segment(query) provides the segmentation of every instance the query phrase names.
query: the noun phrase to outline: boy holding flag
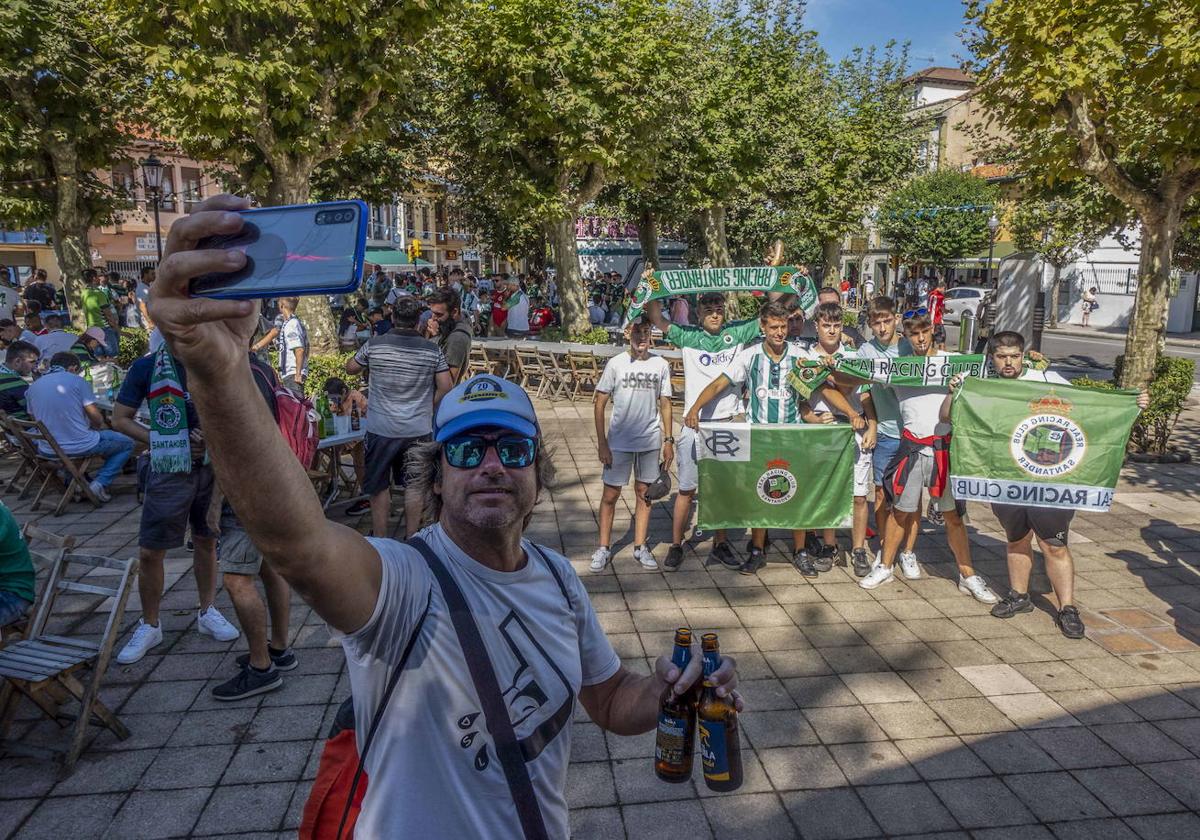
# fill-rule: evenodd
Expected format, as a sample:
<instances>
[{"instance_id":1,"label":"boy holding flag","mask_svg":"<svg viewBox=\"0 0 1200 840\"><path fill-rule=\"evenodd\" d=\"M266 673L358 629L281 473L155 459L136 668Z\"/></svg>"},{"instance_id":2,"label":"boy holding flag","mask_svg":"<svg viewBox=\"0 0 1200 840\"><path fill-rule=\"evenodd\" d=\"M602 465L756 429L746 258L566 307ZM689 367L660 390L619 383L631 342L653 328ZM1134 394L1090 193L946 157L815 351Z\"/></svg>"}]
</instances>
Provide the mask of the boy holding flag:
<instances>
[{"instance_id":1,"label":"boy holding flag","mask_svg":"<svg viewBox=\"0 0 1200 840\"><path fill-rule=\"evenodd\" d=\"M1032 542L1035 535L1045 560L1046 572L1058 603L1055 623L1066 638L1077 639L1084 637L1085 628L1077 608L1073 602L1074 567L1068 544L1069 528L1075 514L1075 509L1000 503L991 503L992 511L1005 531L1007 543L1007 565L1010 583L1009 592L990 609L993 616L1004 619L1034 610L1029 593L1029 583L1033 564ZM1036 370L1025 363L1025 339L1020 333L1003 331L992 336L988 344L989 359L998 379L1033 381L1066 386L1071 384L1057 372ZM1138 409L1145 410L1149 403L1149 395L1144 390L1137 399ZM965 377L959 373L950 382L951 395L955 393ZM942 420L949 422L951 401L948 397L942 408Z\"/></svg>"},{"instance_id":2,"label":"boy holding flag","mask_svg":"<svg viewBox=\"0 0 1200 840\"><path fill-rule=\"evenodd\" d=\"M749 422L753 424L793 424L801 422L830 423L835 419L830 412L819 416L788 382L788 375L797 362L807 357L800 346L788 340L790 310L782 301L769 301L762 306L759 319L764 337L762 342L740 350L731 363L716 375L692 403L683 421L685 429L695 432L708 405L730 389L745 386L750 398ZM766 565L765 554L766 528L753 528L749 558L737 568L741 574L755 574ZM812 557L804 552L805 530L794 530L792 563L805 577L814 577L819 573ZM831 385L820 388L832 404L847 413L854 413L843 396Z\"/></svg>"}]
</instances>

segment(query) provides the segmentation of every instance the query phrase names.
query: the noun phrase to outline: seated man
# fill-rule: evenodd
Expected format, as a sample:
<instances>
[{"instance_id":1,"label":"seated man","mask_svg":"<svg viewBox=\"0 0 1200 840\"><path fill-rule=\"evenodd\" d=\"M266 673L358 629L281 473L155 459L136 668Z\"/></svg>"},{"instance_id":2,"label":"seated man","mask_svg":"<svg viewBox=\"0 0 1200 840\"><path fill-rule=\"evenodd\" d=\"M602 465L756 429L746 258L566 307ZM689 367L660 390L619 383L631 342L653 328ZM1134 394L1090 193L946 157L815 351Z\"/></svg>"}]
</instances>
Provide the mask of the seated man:
<instances>
[{"instance_id":1,"label":"seated man","mask_svg":"<svg viewBox=\"0 0 1200 840\"><path fill-rule=\"evenodd\" d=\"M95 396L91 385L79 375L80 365L77 357L71 352L59 352L52 357L48 371L28 388L26 397L29 414L43 423L65 453L72 457L95 456L104 457L104 463L88 486L100 501L106 502L111 499L108 489L132 453L133 441L127 436L104 428L103 416L95 403ZM48 457L54 457L53 449L39 441L39 452Z\"/></svg>"},{"instance_id":2,"label":"seated man","mask_svg":"<svg viewBox=\"0 0 1200 840\"><path fill-rule=\"evenodd\" d=\"M324 387L331 411L336 416L351 417L357 408L361 429L365 427L367 408L367 399L360 391L350 388L344 380L338 377L331 377L326 380ZM349 445L344 449L351 454L357 481L360 489L365 479L364 448L361 441ZM365 498L348 506L346 512L350 516L361 516L370 510L370 498Z\"/></svg>"},{"instance_id":3,"label":"seated man","mask_svg":"<svg viewBox=\"0 0 1200 840\"><path fill-rule=\"evenodd\" d=\"M20 527L8 507L0 502L0 629L21 619L27 612L35 599L35 572L29 550L21 536Z\"/></svg>"},{"instance_id":4,"label":"seated man","mask_svg":"<svg viewBox=\"0 0 1200 840\"><path fill-rule=\"evenodd\" d=\"M105 332L99 327L90 327L70 346L69 351L75 355L79 361L82 370L89 366L98 363L102 358L109 358Z\"/></svg>"},{"instance_id":5,"label":"seated man","mask_svg":"<svg viewBox=\"0 0 1200 840\"><path fill-rule=\"evenodd\" d=\"M0 367L0 410L12 417L23 420L29 420L29 415L26 404L26 395L29 384L27 380L38 363L39 355L37 348L33 345L17 339L9 344L5 353L5 362Z\"/></svg>"},{"instance_id":6,"label":"seated man","mask_svg":"<svg viewBox=\"0 0 1200 840\"><path fill-rule=\"evenodd\" d=\"M45 313L43 317L45 332L37 337L36 344L41 354L42 363L48 364L51 358L57 353L69 350L77 340L77 335L64 331L62 314L57 313Z\"/></svg>"}]
</instances>

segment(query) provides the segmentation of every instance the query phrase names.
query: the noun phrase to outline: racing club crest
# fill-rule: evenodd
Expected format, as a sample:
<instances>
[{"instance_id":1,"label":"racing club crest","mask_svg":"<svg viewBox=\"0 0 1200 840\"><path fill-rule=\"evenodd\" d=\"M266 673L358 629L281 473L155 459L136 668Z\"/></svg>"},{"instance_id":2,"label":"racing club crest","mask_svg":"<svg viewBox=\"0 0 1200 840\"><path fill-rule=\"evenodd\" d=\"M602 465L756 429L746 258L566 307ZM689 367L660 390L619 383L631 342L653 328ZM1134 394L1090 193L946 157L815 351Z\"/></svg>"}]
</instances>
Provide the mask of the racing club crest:
<instances>
[{"instance_id":1,"label":"racing club crest","mask_svg":"<svg viewBox=\"0 0 1200 840\"><path fill-rule=\"evenodd\" d=\"M1087 442L1084 432L1069 416L1073 407L1070 402L1056 395L1051 391L1047 396L1029 403L1030 415L1017 424L1010 438L1010 451L1018 466L1030 475L1042 478L1063 476L1076 468L1084 458Z\"/></svg>"},{"instance_id":2,"label":"racing club crest","mask_svg":"<svg viewBox=\"0 0 1200 840\"><path fill-rule=\"evenodd\" d=\"M155 414L155 421L161 429L168 432L179 428L182 422L182 414L174 398L168 395L163 397L161 403L157 408Z\"/></svg>"},{"instance_id":3,"label":"racing club crest","mask_svg":"<svg viewBox=\"0 0 1200 840\"><path fill-rule=\"evenodd\" d=\"M788 469L790 465L788 461L781 459L775 459L767 462L767 469L758 479L756 483L756 490L760 499L767 504L776 505L784 504L792 499L797 492L798 486L796 478Z\"/></svg>"}]
</instances>

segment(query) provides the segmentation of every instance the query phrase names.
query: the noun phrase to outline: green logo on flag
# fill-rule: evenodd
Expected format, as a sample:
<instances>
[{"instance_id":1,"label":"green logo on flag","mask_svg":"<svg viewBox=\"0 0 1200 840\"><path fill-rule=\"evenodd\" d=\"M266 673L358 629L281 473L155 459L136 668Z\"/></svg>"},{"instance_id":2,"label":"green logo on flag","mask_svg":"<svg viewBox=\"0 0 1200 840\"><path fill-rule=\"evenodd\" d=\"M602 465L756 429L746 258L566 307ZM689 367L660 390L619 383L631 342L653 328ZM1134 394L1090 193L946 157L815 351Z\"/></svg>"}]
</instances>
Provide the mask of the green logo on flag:
<instances>
[{"instance_id":1,"label":"green logo on flag","mask_svg":"<svg viewBox=\"0 0 1200 840\"><path fill-rule=\"evenodd\" d=\"M1029 403L1029 408L1034 414L1021 421L1012 434L1011 443L1012 456L1024 471L1035 477L1057 477L1071 472L1083 461L1087 450L1086 436L1081 428L1067 416L1073 407L1070 402L1057 396L1052 389L1045 397Z\"/></svg>"},{"instance_id":2,"label":"green logo on flag","mask_svg":"<svg viewBox=\"0 0 1200 840\"><path fill-rule=\"evenodd\" d=\"M797 491L798 485L794 475L786 469L791 465L786 460L778 459L767 463L768 470L759 477L756 487L759 498L765 503L773 505L783 504L791 500Z\"/></svg>"}]
</instances>

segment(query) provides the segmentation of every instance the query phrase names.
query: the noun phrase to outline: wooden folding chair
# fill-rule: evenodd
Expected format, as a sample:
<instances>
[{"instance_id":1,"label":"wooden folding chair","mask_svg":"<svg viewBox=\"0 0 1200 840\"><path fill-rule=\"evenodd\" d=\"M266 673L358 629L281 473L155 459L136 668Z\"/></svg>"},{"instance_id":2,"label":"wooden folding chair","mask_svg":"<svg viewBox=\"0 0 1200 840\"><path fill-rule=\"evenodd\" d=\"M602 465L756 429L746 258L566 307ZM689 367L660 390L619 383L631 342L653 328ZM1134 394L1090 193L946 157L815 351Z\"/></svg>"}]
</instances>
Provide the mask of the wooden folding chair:
<instances>
[{"instance_id":1,"label":"wooden folding chair","mask_svg":"<svg viewBox=\"0 0 1200 840\"><path fill-rule=\"evenodd\" d=\"M63 553L75 547L77 538L73 536L61 536L39 529L35 526L27 524L22 530L22 537L27 543L32 539L31 534L35 532L41 536L37 538L53 547L55 551L49 554L31 549L30 553L36 575L51 571ZM18 621L0 628L0 646L20 640L29 634L28 615ZM5 708L3 699L11 688L4 683L0 688L0 709ZM46 591L42 588L32 607L32 613L36 614L41 597Z\"/></svg>"},{"instance_id":2,"label":"wooden folding chair","mask_svg":"<svg viewBox=\"0 0 1200 840\"><path fill-rule=\"evenodd\" d=\"M533 384L533 380L537 381L536 395L541 397L547 385L547 377L544 365L535 343L531 342L519 342L513 350L513 356L516 362L515 369L518 384L528 391Z\"/></svg>"},{"instance_id":3,"label":"wooden folding chair","mask_svg":"<svg viewBox=\"0 0 1200 840\"><path fill-rule=\"evenodd\" d=\"M36 449L27 442L11 424L12 418L5 412L0 411L0 431L6 440L12 444L20 459L17 469L5 484L0 492L5 494L17 490L19 499L25 498L32 483L37 480L45 478L45 472Z\"/></svg>"},{"instance_id":4,"label":"wooden folding chair","mask_svg":"<svg viewBox=\"0 0 1200 840\"><path fill-rule=\"evenodd\" d=\"M467 368L464 379L468 379L476 375L490 373L492 369L492 364L487 355L486 351L482 346L473 344L469 352L467 362Z\"/></svg>"},{"instance_id":5,"label":"wooden folding chair","mask_svg":"<svg viewBox=\"0 0 1200 840\"><path fill-rule=\"evenodd\" d=\"M10 752L45 757L61 756L64 776L71 772L82 750L89 722L106 727L122 740L131 734L122 722L99 698L101 682L108 665L137 572L136 559L118 560L112 558L67 552L66 540L28 524L23 532L27 539L43 541L58 546L58 556L50 571L27 638L0 650L0 674L13 689L0 709L0 749ZM59 709L66 697L74 697L80 704L69 746L66 750L50 750L7 740L8 734L20 697L26 697L63 728L73 718ZM112 605L103 631L96 640L57 635L46 632L59 596L64 592L98 596L111 599ZM72 565L115 571L120 578L115 587L69 579L67 573ZM86 666L92 668L85 685L76 674Z\"/></svg>"},{"instance_id":6,"label":"wooden folding chair","mask_svg":"<svg viewBox=\"0 0 1200 840\"><path fill-rule=\"evenodd\" d=\"M10 417L10 426L20 438L28 443L44 473L44 477L31 506L31 511L37 511L40 503L53 481L63 487L63 493L53 513L56 517L60 516L77 491L98 508L101 502L91 489L85 474L94 459L93 455L69 456L40 420L25 421ZM55 454L46 456L40 446L43 441ZM66 474L67 480L62 479L60 472Z\"/></svg>"},{"instance_id":7,"label":"wooden folding chair","mask_svg":"<svg viewBox=\"0 0 1200 840\"><path fill-rule=\"evenodd\" d=\"M498 377L520 382L520 373L519 362L514 351L506 347L497 347L489 344L484 346L484 354L489 366L488 372Z\"/></svg>"},{"instance_id":8,"label":"wooden folding chair","mask_svg":"<svg viewBox=\"0 0 1200 840\"><path fill-rule=\"evenodd\" d=\"M538 353L541 360L547 383L547 395L549 399L554 400L560 399L570 391L573 386L573 379L565 353L539 347Z\"/></svg>"},{"instance_id":9,"label":"wooden folding chair","mask_svg":"<svg viewBox=\"0 0 1200 840\"><path fill-rule=\"evenodd\" d=\"M601 375L598 358L591 351L571 350L567 354L567 361L573 375L573 382L572 399L576 398L586 387L594 391Z\"/></svg>"},{"instance_id":10,"label":"wooden folding chair","mask_svg":"<svg viewBox=\"0 0 1200 840\"><path fill-rule=\"evenodd\" d=\"M685 394L685 388L684 371L682 358L670 358L669 361L672 389L672 400L673 404L683 405Z\"/></svg>"}]
</instances>

